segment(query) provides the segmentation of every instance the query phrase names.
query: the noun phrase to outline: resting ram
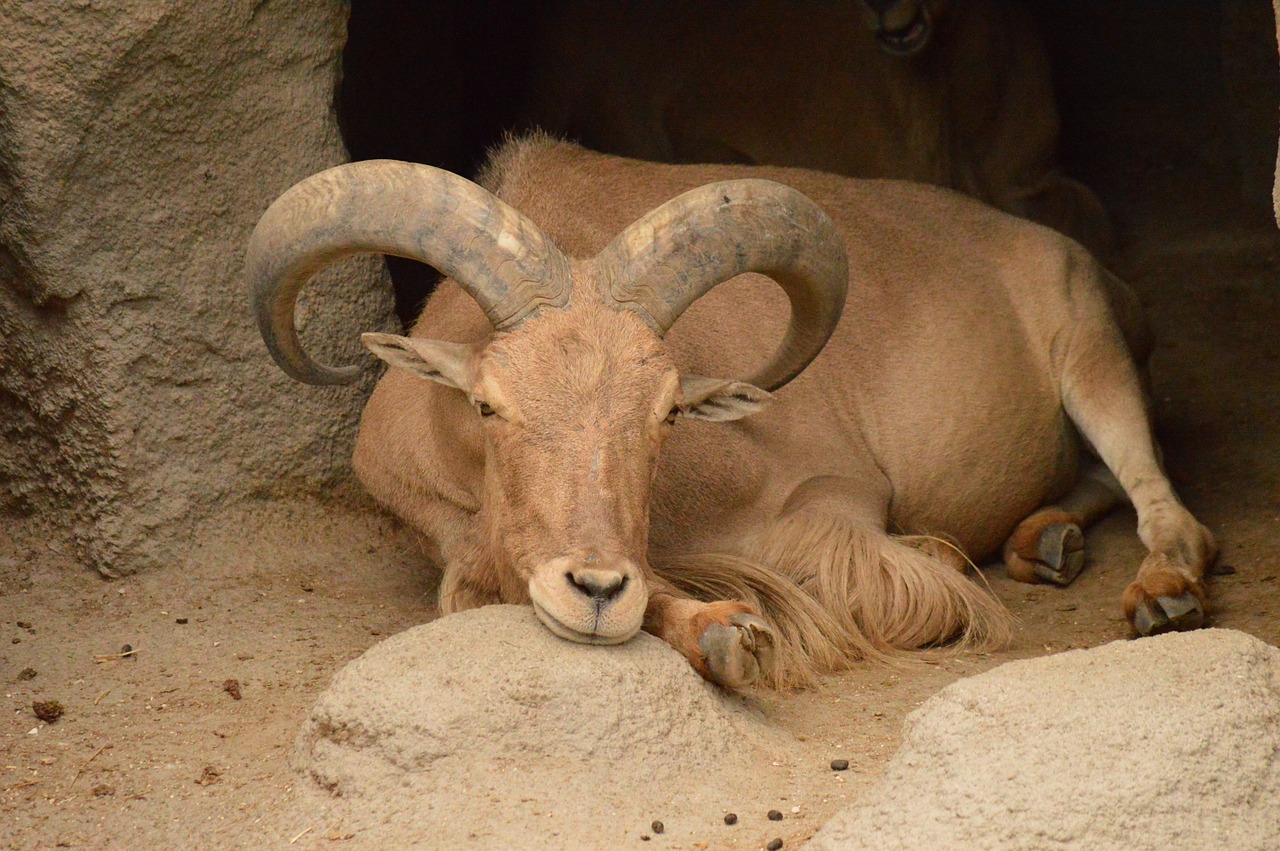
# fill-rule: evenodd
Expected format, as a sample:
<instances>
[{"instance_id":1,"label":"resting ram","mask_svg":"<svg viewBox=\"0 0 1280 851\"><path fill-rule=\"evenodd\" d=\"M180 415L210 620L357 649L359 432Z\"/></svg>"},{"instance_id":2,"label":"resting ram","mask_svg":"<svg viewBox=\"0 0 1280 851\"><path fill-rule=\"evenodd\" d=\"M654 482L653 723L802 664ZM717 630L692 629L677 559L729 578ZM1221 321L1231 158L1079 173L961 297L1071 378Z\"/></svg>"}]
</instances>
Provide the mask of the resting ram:
<instances>
[{"instance_id":1,"label":"resting ram","mask_svg":"<svg viewBox=\"0 0 1280 851\"><path fill-rule=\"evenodd\" d=\"M352 253L381 252L427 261L448 275L407 337L366 333L365 346L391 365L365 408L355 458L357 474L372 496L438 545L445 564L439 606L446 613L495 602L531 603L547 628L573 642L623 643L642 628L666 640L712 681L738 687L767 674L775 683L795 683L858 659L946 641L999 643L1010 633L1007 613L964 570L1006 545L1009 569L1020 578L1068 581L1082 560L1080 528L1128 495L1137 508L1139 534L1150 551L1124 596L1124 609L1139 633L1198 626L1205 610L1204 571L1216 553L1213 538L1180 504L1158 462L1138 375L1119 322L1138 330L1128 293L1073 241L949 191L905 182L863 181L796 169L732 166L670 166L606 156L542 137L508 142L493 158L480 186L431 167L390 161L353 162L310 177L281 196L262 217L250 244L247 269L260 328L276 361L296 379L320 384L349 381L358 368L317 365L303 351L293 324L294 299L317 268Z\"/></svg>"},{"instance_id":2,"label":"resting ram","mask_svg":"<svg viewBox=\"0 0 1280 851\"><path fill-rule=\"evenodd\" d=\"M1047 59L1032 21L1020 3L1007 0L828 0L688 3L669 0L623 3L557 0L543 17L541 32L532 35L533 66L525 81L523 123L578 140L593 150L662 162L766 164L810 168L857 177L917 180L962 191L1007 211L1055 227L1097 252L1111 245L1111 226L1103 205L1088 188L1062 174L1057 158L1059 123Z\"/></svg>"}]
</instances>

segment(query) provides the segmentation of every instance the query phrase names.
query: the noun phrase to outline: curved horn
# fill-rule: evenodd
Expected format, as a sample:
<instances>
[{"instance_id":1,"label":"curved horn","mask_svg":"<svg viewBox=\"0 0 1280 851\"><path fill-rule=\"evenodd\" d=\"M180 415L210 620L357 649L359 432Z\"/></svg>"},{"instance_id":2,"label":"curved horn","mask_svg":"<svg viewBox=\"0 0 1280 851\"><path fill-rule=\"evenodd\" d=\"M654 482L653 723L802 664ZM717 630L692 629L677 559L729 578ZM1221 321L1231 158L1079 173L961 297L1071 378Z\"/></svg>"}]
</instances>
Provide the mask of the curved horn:
<instances>
[{"instance_id":1,"label":"curved horn","mask_svg":"<svg viewBox=\"0 0 1280 851\"><path fill-rule=\"evenodd\" d=\"M511 327L545 304L564 306L569 300L571 281L568 261L534 223L486 190L457 175L425 165L388 160L372 160L336 166L299 182L274 201L256 225L247 249L246 270L254 312L263 337L275 361L290 377L312 384L351 383L359 373L359 366L335 368L317 363L304 352L294 325L294 304L304 284L323 266L354 254L379 253L400 256L430 264L462 286L477 301L497 330Z\"/></svg>"},{"instance_id":2,"label":"curved horn","mask_svg":"<svg viewBox=\"0 0 1280 851\"><path fill-rule=\"evenodd\" d=\"M843 309L848 282L848 265L843 240L830 219L816 203L790 187L762 179L743 179L714 183L689 191L648 213L621 233L595 260L609 285L604 299L618 307L635 311L660 335L664 335L685 309L715 286L741 273L756 272L770 277L786 291L791 304L791 319L786 335L772 358L750 381L766 390L775 390L796 377L822 349L836 327Z\"/></svg>"}]
</instances>

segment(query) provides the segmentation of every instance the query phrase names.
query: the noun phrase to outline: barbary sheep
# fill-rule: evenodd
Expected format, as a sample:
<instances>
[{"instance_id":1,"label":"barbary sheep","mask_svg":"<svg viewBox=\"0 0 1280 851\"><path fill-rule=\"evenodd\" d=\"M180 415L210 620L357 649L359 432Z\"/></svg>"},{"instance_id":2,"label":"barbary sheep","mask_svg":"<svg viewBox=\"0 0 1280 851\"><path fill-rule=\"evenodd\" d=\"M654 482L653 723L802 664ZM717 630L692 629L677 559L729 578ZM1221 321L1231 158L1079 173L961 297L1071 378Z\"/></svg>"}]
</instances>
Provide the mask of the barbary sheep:
<instances>
[{"instance_id":1,"label":"barbary sheep","mask_svg":"<svg viewBox=\"0 0 1280 851\"><path fill-rule=\"evenodd\" d=\"M1063 174L1058 162L1059 121L1047 57L1027 9L1010 0L910 0L715 2L594 3L587 0L559 0L551 5L531 38L532 66L525 78L521 124L574 138L592 150L663 162L766 164L810 168L856 177L916 180L959 190L1010 212L1057 228L1096 252L1106 252L1113 240L1109 215L1093 191Z\"/></svg>"},{"instance_id":2,"label":"barbary sheep","mask_svg":"<svg viewBox=\"0 0 1280 851\"><path fill-rule=\"evenodd\" d=\"M267 209L249 244L247 271L260 328L276 361L294 378L320 384L350 381L359 368L318 365L302 349L293 321L295 297L316 269L352 253L375 252L417 258L448 275L407 337L366 333L364 345L391 365L365 408L355 458L357 475L376 499L437 545L444 564L439 605L445 613L496 602L531 603L547 628L573 642L623 643L642 628L668 641L707 678L733 688L763 677L787 685L865 658L940 642L1001 643L1011 632L1006 610L964 574L966 563L1005 549L1008 569L1021 578L1068 582L1081 565L1081 528L1127 496L1137 508L1139 535L1150 551L1123 597L1124 611L1140 634L1199 626L1207 597L1202 578L1216 551L1214 539L1181 505L1158 462L1139 377L1121 326L1140 338L1131 295L1079 245L1056 233L942 188L773 167L661 165L603 155L543 137L511 141L493 156L480 185L424 165L374 160L339 166L299 182Z\"/></svg>"}]
</instances>

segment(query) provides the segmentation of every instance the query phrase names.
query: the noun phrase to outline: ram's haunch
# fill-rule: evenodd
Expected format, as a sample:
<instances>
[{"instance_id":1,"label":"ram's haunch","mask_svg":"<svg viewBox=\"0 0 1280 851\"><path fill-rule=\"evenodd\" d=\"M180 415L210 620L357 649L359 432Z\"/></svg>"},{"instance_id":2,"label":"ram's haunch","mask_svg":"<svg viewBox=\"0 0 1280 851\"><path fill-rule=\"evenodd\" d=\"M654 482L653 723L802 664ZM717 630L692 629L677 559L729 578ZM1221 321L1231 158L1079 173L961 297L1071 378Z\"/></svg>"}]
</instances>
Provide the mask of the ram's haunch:
<instances>
[{"instance_id":1,"label":"ram's haunch","mask_svg":"<svg viewBox=\"0 0 1280 851\"><path fill-rule=\"evenodd\" d=\"M706 677L736 687L766 675L787 684L862 658L942 641L999 642L1009 634L1007 614L965 574L965 556L980 560L1006 544L1006 563L1018 578L1069 582L1082 563L1080 528L1128 495L1138 509L1139 533L1151 552L1125 596L1125 610L1140 633L1199 625L1204 609L1203 572L1216 551L1212 536L1180 505L1159 465L1126 335L1138 346L1141 327L1129 293L1074 242L943 189L775 168L658 165L614 158L538 138L507 144L479 186L427 166L378 160L338 167L303 181L271 205L254 234L247 264L260 324L272 353L289 375L319 384L345 381L352 372L314 364L301 349L292 319L296 294L319 266L355 252L383 252L429 261L448 275L408 337L366 334L366 346L392 365L366 407L356 454L356 471L373 496L437 543L446 561L440 603L445 612L496 602L531 602L548 628L573 641L616 644L643 628L669 641Z\"/></svg>"}]
</instances>

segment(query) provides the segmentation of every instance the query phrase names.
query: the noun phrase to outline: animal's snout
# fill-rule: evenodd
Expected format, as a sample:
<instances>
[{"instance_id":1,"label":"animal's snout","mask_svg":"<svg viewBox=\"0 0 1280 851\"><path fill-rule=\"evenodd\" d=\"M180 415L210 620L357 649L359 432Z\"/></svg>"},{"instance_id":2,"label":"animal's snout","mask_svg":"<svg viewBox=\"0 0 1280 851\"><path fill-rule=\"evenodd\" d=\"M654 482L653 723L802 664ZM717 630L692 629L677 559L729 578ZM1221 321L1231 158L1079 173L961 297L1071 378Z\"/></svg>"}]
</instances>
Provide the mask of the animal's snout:
<instances>
[{"instance_id":1,"label":"animal's snout","mask_svg":"<svg viewBox=\"0 0 1280 851\"><path fill-rule=\"evenodd\" d=\"M864 0L875 17L878 30L888 32L896 32L905 30L914 24L922 13L920 0Z\"/></svg>"},{"instance_id":2,"label":"animal's snout","mask_svg":"<svg viewBox=\"0 0 1280 851\"><path fill-rule=\"evenodd\" d=\"M616 599L624 590L629 581L628 576L620 570L600 569L584 567L576 570L566 571L565 578L576 590L590 598L598 605L607 605Z\"/></svg>"},{"instance_id":3,"label":"animal's snout","mask_svg":"<svg viewBox=\"0 0 1280 851\"><path fill-rule=\"evenodd\" d=\"M589 553L557 557L541 564L534 570L529 582L529 593L537 615L550 630L561 637L584 643L605 644L619 643L632 637L640 628L648 600L648 594L639 564L630 558Z\"/></svg>"},{"instance_id":4,"label":"animal's snout","mask_svg":"<svg viewBox=\"0 0 1280 851\"><path fill-rule=\"evenodd\" d=\"M885 52L898 57L908 57L919 53L929 42L932 29L931 15L927 4L922 0L864 0L864 8L879 45Z\"/></svg>"}]
</instances>

